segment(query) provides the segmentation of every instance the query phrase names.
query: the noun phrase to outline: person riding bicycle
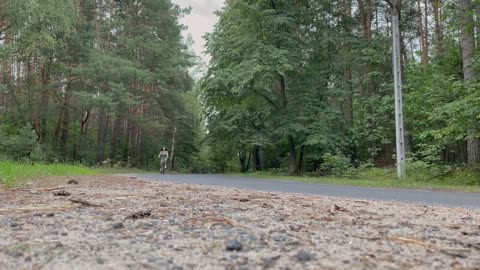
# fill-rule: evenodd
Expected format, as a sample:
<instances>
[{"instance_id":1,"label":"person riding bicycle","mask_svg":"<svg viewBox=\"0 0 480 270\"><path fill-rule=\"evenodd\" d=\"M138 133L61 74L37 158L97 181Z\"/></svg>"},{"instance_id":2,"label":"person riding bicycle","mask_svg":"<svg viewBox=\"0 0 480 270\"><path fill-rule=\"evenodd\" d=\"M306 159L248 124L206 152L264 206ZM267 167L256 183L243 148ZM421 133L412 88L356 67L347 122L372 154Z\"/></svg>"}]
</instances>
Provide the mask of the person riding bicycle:
<instances>
[{"instance_id":1,"label":"person riding bicycle","mask_svg":"<svg viewBox=\"0 0 480 270\"><path fill-rule=\"evenodd\" d=\"M163 147L158 156L158 157L160 160L160 170L162 171L166 169L167 167L167 162L169 155L167 150L166 147Z\"/></svg>"}]
</instances>

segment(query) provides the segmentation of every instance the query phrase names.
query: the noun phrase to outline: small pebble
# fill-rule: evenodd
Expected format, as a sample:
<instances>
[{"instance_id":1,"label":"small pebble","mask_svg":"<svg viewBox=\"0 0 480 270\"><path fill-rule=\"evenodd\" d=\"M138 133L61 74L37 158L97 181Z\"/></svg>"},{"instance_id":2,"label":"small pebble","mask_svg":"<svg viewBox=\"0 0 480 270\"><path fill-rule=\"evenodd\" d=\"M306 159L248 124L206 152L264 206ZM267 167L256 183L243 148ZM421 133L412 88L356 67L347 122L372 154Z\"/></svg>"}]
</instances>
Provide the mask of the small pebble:
<instances>
[{"instance_id":1,"label":"small pebble","mask_svg":"<svg viewBox=\"0 0 480 270\"><path fill-rule=\"evenodd\" d=\"M12 253L11 252L11 256L16 258L21 257L24 255L23 253L19 251L16 251Z\"/></svg>"},{"instance_id":2,"label":"small pebble","mask_svg":"<svg viewBox=\"0 0 480 270\"><path fill-rule=\"evenodd\" d=\"M226 243L226 250L229 251L241 251L243 249L243 245L238 240L234 239L230 240L229 239Z\"/></svg>"},{"instance_id":3,"label":"small pebble","mask_svg":"<svg viewBox=\"0 0 480 270\"><path fill-rule=\"evenodd\" d=\"M303 262L311 260L311 254L304 250L300 250L297 254L297 259L302 262Z\"/></svg>"},{"instance_id":4,"label":"small pebble","mask_svg":"<svg viewBox=\"0 0 480 270\"><path fill-rule=\"evenodd\" d=\"M79 184L79 182L77 180L73 179L69 179L67 183L70 184Z\"/></svg>"},{"instance_id":5,"label":"small pebble","mask_svg":"<svg viewBox=\"0 0 480 270\"><path fill-rule=\"evenodd\" d=\"M53 194L55 196L70 196L71 194L71 193L65 190L61 190L57 191L54 191Z\"/></svg>"},{"instance_id":6,"label":"small pebble","mask_svg":"<svg viewBox=\"0 0 480 270\"><path fill-rule=\"evenodd\" d=\"M121 222L119 222L112 225L113 230L114 229L119 229L124 228L124 224Z\"/></svg>"},{"instance_id":7,"label":"small pebble","mask_svg":"<svg viewBox=\"0 0 480 270\"><path fill-rule=\"evenodd\" d=\"M53 213L49 213L45 215L48 217L54 217L55 214Z\"/></svg>"}]
</instances>

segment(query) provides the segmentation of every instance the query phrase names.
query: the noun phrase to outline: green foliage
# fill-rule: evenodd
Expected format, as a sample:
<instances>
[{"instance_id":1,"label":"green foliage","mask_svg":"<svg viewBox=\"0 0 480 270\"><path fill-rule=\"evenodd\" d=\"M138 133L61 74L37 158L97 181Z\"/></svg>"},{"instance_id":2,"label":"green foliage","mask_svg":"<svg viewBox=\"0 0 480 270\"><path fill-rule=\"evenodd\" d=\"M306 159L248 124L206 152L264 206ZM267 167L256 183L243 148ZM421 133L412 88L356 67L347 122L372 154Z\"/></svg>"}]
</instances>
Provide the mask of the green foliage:
<instances>
[{"instance_id":1,"label":"green foliage","mask_svg":"<svg viewBox=\"0 0 480 270\"><path fill-rule=\"evenodd\" d=\"M6 128L0 129L0 152L7 157L17 160L24 158L28 158L34 151L37 156L38 152L38 146L36 142L36 135L30 126L26 126L18 130L7 130Z\"/></svg>"},{"instance_id":2,"label":"green foliage","mask_svg":"<svg viewBox=\"0 0 480 270\"><path fill-rule=\"evenodd\" d=\"M2 155L12 159L43 160L49 162L58 160L93 165L110 157L115 165L130 162L139 167L154 168L159 166L156 157L161 146L170 145L173 139L173 130L177 128L176 153L176 164L180 167L187 167L193 155L199 151L197 146L201 131L199 103L192 89L193 81L187 70L193 63L193 58L182 39L179 19L189 10L183 10L168 0L117 1L113 0L23 1L4 0L0 12L3 42L0 46L0 60L5 70L0 82L0 134Z\"/></svg>"},{"instance_id":3,"label":"green foliage","mask_svg":"<svg viewBox=\"0 0 480 270\"><path fill-rule=\"evenodd\" d=\"M441 177L446 175L452 171L452 166L447 165L435 164L437 163L430 164L426 162L418 160L419 161L411 161L407 162L407 169L410 173L407 175L408 179L416 181L420 181L439 180Z\"/></svg>"},{"instance_id":4,"label":"green foliage","mask_svg":"<svg viewBox=\"0 0 480 270\"><path fill-rule=\"evenodd\" d=\"M418 181L407 179L400 181L396 178L396 173L394 168L371 168L369 169L364 169L359 176L354 178L320 177L318 175L308 176L289 176L267 172L260 172L245 174L241 176L245 176L259 178L267 180L272 179L276 181L281 180L314 183L319 183L343 185L386 188L419 189L432 190L430 189L439 190L471 192L480 192L480 184L477 179L480 179L480 172L469 169L457 169L439 179L426 179Z\"/></svg>"},{"instance_id":5,"label":"green foliage","mask_svg":"<svg viewBox=\"0 0 480 270\"><path fill-rule=\"evenodd\" d=\"M322 175L329 175L337 177L345 177L349 176L349 172L351 171L351 164L350 160L346 157L342 155L333 155L329 153L328 153L323 156L323 162L320 167L319 170Z\"/></svg>"},{"instance_id":6,"label":"green foliage","mask_svg":"<svg viewBox=\"0 0 480 270\"><path fill-rule=\"evenodd\" d=\"M82 175L88 175L97 174L100 172L83 166L62 164L50 164L34 163L23 161L24 162L4 161L0 161L0 186L10 187L20 185L34 178L51 176Z\"/></svg>"}]
</instances>

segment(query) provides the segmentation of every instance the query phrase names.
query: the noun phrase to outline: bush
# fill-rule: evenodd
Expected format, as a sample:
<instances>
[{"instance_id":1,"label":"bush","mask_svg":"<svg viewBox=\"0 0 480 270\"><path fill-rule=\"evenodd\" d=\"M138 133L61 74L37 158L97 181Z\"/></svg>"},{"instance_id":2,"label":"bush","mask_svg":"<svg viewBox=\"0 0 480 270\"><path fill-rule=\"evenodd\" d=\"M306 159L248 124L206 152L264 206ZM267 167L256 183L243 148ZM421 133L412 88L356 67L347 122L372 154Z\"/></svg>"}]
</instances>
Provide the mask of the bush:
<instances>
[{"instance_id":1,"label":"bush","mask_svg":"<svg viewBox=\"0 0 480 270\"><path fill-rule=\"evenodd\" d=\"M409 160L406 165L407 173L407 178L411 180L417 181L434 180L439 180L440 177L444 176L453 170L453 167L448 165L434 164L419 160Z\"/></svg>"},{"instance_id":2,"label":"bush","mask_svg":"<svg viewBox=\"0 0 480 270\"><path fill-rule=\"evenodd\" d=\"M267 170L270 173L274 175L290 175L290 172L288 168L284 167L282 168L271 168Z\"/></svg>"},{"instance_id":3,"label":"bush","mask_svg":"<svg viewBox=\"0 0 480 270\"><path fill-rule=\"evenodd\" d=\"M32 127L28 125L15 132L8 133L4 130L0 130L0 152L7 157L16 160L24 159L29 158L30 154L34 151L37 146L36 139L36 135Z\"/></svg>"},{"instance_id":4,"label":"bush","mask_svg":"<svg viewBox=\"0 0 480 270\"><path fill-rule=\"evenodd\" d=\"M333 155L328 153L323 156L323 162L320 166L319 172L323 175L328 175L338 177L344 177L351 176L352 170L350 159L342 155Z\"/></svg>"}]
</instances>

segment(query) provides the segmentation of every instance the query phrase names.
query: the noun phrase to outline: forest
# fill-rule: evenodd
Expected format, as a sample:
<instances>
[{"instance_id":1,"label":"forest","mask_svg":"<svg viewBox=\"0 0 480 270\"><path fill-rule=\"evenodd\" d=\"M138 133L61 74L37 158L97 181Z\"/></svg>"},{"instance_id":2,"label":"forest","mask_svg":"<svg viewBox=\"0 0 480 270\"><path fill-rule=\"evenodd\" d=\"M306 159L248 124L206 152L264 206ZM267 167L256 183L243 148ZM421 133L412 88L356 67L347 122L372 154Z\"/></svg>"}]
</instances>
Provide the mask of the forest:
<instances>
[{"instance_id":1,"label":"forest","mask_svg":"<svg viewBox=\"0 0 480 270\"><path fill-rule=\"evenodd\" d=\"M156 157L161 147L166 146L174 151L171 167L177 161L187 167L197 149L196 141L200 131L201 111L192 88L194 83L188 71L196 60L181 35L182 26L178 20L189 10L183 10L167 0L129 1L87 0L46 0L30 1L2 0L0 6L1 47L0 130L0 153L7 159L27 159L35 161L81 163L87 165L97 164L149 168L158 167Z\"/></svg>"},{"instance_id":2,"label":"forest","mask_svg":"<svg viewBox=\"0 0 480 270\"><path fill-rule=\"evenodd\" d=\"M166 0L0 0L0 159L27 160L38 162L60 162L158 169L158 151L165 145L171 153L170 169L184 172L203 173L269 171L295 175L308 174L346 176L354 168L389 168L395 165L395 124L392 65L392 6L399 5L405 136L408 170L427 169L438 174L445 174L457 167L477 168L480 161L480 1L476 0L293 0L226 0L223 8L217 12L219 20L212 32L206 35L206 51L212 58L198 80L191 72L199 62L191 49L190 41L183 38L180 19L190 12Z\"/></svg>"}]
</instances>

